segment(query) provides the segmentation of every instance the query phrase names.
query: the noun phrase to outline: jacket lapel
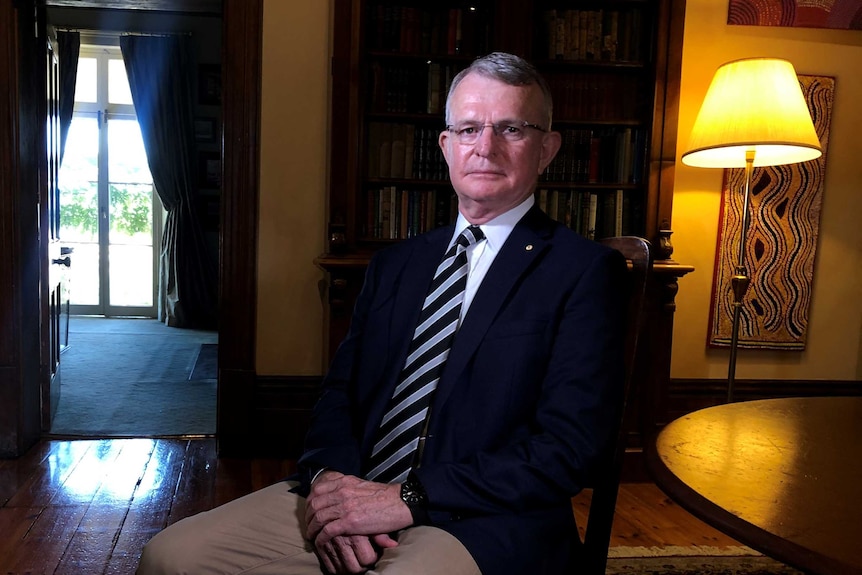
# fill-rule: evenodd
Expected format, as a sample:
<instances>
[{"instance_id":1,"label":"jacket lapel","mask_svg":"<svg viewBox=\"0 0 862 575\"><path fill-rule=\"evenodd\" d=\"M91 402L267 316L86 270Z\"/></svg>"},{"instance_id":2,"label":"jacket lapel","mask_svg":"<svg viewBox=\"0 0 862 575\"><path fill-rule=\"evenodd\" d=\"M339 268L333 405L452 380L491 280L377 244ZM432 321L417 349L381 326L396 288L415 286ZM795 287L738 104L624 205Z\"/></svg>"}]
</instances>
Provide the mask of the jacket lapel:
<instances>
[{"instance_id":1,"label":"jacket lapel","mask_svg":"<svg viewBox=\"0 0 862 575\"><path fill-rule=\"evenodd\" d=\"M549 218L535 206L515 227L488 271L472 302L464 321L458 331L441 380L436 391L434 402L438 407L444 403L452 391L452 386L464 369L513 288L537 259L550 247L546 239L550 236Z\"/></svg>"}]
</instances>

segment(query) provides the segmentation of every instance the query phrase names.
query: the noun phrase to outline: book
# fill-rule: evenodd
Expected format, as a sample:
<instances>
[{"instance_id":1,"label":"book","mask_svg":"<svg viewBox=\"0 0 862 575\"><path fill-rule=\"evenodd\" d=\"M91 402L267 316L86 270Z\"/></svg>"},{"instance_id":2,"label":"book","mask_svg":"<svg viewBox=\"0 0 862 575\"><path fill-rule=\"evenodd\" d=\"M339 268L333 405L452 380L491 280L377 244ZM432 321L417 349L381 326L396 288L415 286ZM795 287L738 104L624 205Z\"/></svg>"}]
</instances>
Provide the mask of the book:
<instances>
[{"instance_id":1,"label":"book","mask_svg":"<svg viewBox=\"0 0 862 575\"><path fill-rule=\"evenodd\" d=\"M624 202L624 191L620 189L615 190L614 207L614 236L623 236L623 224Z\"/></svg>"},{"instance_id":2,"label":"book","mask_svg":"<svg viewBox=\"0 0 862 575\"><path fill-rule=\"evenodd\" d=\"M404 169L404 178L414 178L414 173L413 166L415 147L415 126L407 123L405 133L405 146Z\"/></svg>"},{"instance_id":3,"label":"book","mask_svg":"<svg viewBox=\"0 0 862 575\"><path fill-rule=\"evenodd\" d=\"M370 122L368 130L368 153L367 174L369 178L376 178L380 176L380 161L379 156L382 139L382 125L378 122Z\"/></svg>"},{"instance_id":4,"label":"book","mask_svg":"<svg viewBox=\"0 0 862 575\"><path fill-rule=\"evenodd\" d=\"M588 216L586 230L586 237L592 240L596 239L596 231L598 207L598 195L595 193L589 193Z\"/></svg>"},{"instance_id":5,"label":"book","mask_svg":"<svg viewBox=\"0 0 862 575\"><path fill-rule=\"evenodd\" d=\"M435 114L441 112L441 65L435 62L431 62L428 67L428 74L427 107L426 111L430 114Z\"/></svg>"},{"instance_id":6,"label":"book","mask_svg":"<svg viewBox=\"0 0 862 575\"><path fill-rule=\"evenodd\" d=\"M406 124L392 124L391 156L389 177L402 179L405 177L406 141Z\"/></svg>"},{"instance_id":7,"label":"book","mask_svg":"<svg viewBox=\"0 0 862 575\"><path fill-rule=\"evenodd\" d=\"M379 161L378 176L382 178L387 178L391 176L392 144L392 124L382 123L380 130L380 142L378 155Z\"/></svg>"}]
</instances>

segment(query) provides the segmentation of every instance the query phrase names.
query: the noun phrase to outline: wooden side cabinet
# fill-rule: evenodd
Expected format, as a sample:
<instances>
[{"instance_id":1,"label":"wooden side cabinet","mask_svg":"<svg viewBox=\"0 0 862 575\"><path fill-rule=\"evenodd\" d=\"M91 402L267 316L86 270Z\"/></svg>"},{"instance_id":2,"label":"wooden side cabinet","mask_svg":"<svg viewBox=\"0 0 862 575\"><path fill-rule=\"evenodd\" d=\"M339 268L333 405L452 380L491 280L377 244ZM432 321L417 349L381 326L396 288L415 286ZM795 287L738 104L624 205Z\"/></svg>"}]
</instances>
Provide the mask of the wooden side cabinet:
<instances>
[{"instance_id":1,"label":"wooden side cabinet","mask_svg":"<svg viewBox=\"0 0 862 575\"><path fill-rule=\"evenodd\" d=\"M453 221L456 207L446 167L436 141L444 125L444 106L450 80L476 57L498 49L526 57L546 76L554 97L554 128L563 135L563 148L538 183L535 200L549 215L590 238L632 234L651 240L656 269L649 287L649 326L638 360L639 375L626 422L633 455L627 476L639 476L641 446L665 419L675 296L679 278L693 270L672 260L671 216L685 0L491 0L426 2L370 0L335 0L331 153L327 251L315 261L328 275L328 352L330 358L346 333L369 258L379 248Z\"/></svg>"}]
</instances>

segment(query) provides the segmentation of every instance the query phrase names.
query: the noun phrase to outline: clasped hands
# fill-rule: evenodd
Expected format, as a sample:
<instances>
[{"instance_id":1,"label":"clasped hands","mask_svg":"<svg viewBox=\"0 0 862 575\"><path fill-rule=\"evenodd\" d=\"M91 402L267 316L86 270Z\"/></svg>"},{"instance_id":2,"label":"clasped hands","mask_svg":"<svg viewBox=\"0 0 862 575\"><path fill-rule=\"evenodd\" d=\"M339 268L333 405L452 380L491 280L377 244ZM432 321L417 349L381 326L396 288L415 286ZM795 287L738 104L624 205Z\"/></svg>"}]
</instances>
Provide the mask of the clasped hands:
<instances>
[{"instance_id":1,"label":"clasped hands","mask_svg":"<svg viewBox=\"0 0 862 575\"><path fill-rule=\"evenodd\" d=\"M383 548L397 547L397 542L389 534L411 525L413 521L409 508L400 498L400 485L379 483L365 480L333 471L324 471L313 483L306 505L307 537L312 541L316 551L326 569L333 574L362 574L376 563Z\"/></svg>"}]
</instances>

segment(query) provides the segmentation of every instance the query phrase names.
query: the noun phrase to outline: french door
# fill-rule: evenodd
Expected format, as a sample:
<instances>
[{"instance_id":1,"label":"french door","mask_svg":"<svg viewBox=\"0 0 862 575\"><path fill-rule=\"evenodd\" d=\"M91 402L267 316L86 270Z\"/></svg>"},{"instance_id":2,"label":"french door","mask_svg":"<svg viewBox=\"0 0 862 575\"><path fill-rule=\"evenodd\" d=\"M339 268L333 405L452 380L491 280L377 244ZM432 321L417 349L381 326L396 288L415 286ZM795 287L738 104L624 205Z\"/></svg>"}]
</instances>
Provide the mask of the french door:
<instances>
[{"instance_id":1,"label":"french door","mask_svg":"<svg viewBox=\"0 0 862 575\"><path fill-rule=\"evenodd\" d=\"M74 115L68 135L59 179L60 195L60 236L66 251L71 251L70 288L71 314L156 317L158 248L162 221L162 209L153 185L120 51L117 46L87 46L82 44L78 67Z\"/></svg>"}]
</instances>

